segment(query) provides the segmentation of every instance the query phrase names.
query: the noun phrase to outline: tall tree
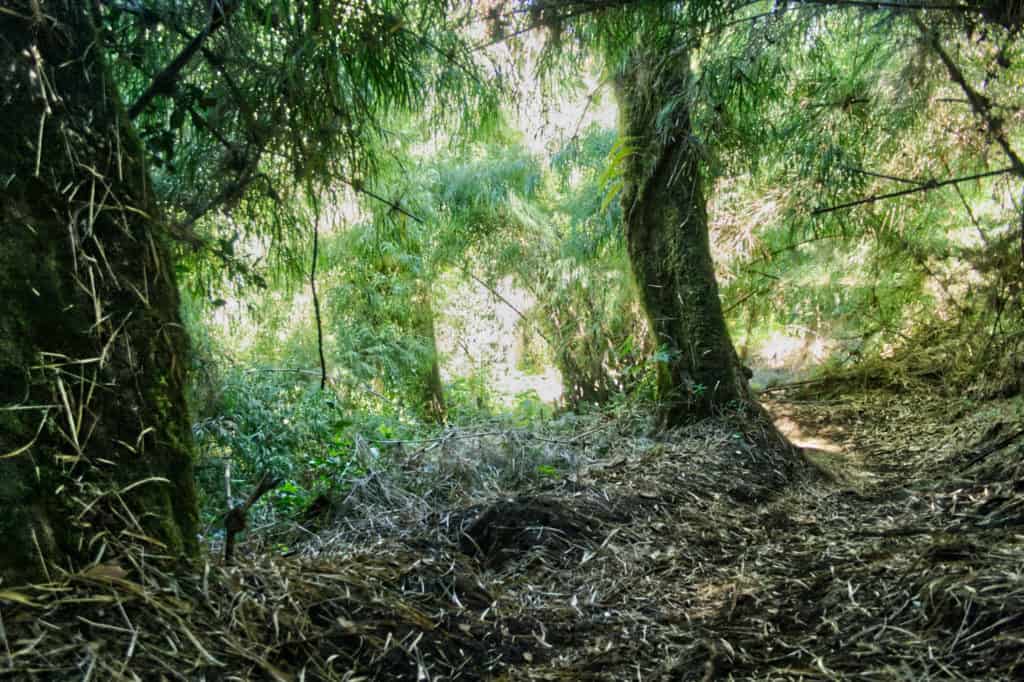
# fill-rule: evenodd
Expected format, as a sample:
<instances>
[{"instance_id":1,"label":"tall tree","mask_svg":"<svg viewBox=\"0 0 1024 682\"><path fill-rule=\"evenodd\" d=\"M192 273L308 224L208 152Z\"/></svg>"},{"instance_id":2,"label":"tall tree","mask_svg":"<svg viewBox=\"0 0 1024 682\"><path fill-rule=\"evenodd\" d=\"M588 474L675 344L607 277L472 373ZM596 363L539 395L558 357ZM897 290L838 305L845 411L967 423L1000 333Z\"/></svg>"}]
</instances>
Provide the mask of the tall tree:
<instances>
[{"instance_id":1,"label":"tall tree","mask_svg":"<svg viewBox=\"0 0 1024 682\"><path fill-rule=\"evenodd\" d=\"M0 558L0 572L22 578L45 571L44 562L105 554L96 543L131 536L174 556L196 551L196 514L191 472L189 420L182 393L187 342L179 322L175 267L164 234L218 257L192 260L216 264L208 273L237 265L235 245L260 241L270 256L281 254L280 244L306 246L290 222L278 219L309 180L318 188L342 181L365 193L375 165L370 147L387 137L382 118L395 109L426 109L444 95L485 116L493 97L455 29L463 14L447 0L351 3L340 0L301 0L291 3L181 1L136 3L11 0L0 11L1 90L6 120L1 134L0 349L0 500L14 510L0 522L0 538L15 549ZM238 208L247 210L250 221L209 219ZM114 84L123 85L133 105L125 112ZM158 201L168 224L156 223Z\"/></svg>"},{"instance_id":2,"label":"tall tree","mask_svg":"<svg viewBox=\"0 0 1024 682\"><path fill-rule=\"evenodd\" d=\"M613 78L618 101L621 152L612 157L622 181L621 201L626 242L633 274L657 347L659 397L665 423L674 424L709 415L726 406L753 402L743 369L735 353L722 312L709 242L706 201L702 186L705 173L702 150L693 129L693 93L690 54L701 32L719 23L738 7L736 2L625 2L581 11L571 3L536 5L535 19L557 36L571 35L578 50L595 51ZM561 52L559 40L549 41L549 55ZM569 69L564 58L548 59Z\"/></svg>"},{"instance_id":3,"label":"tall tree","mask_svg":"<svg viewBox=\"0 0 1024 682\"><path fill-rule=\"evenodd\" d=\"M620 133L633 150L624 162L622 201L627 244L640 295L659 347L659 391L666 417L670 423L707 415L729 402L750 402L751 396L742 367L733 347L722 311L709 244L706 202L702 186L701 153L692 131L690 93L691 75L688 50L675 46L660 50L650 44L638 48L620 71L615 85L620 107Z\"/></svg>"},{"instance_id":4,"label":"tall tree","mask_svg":"<svg viewBox=\"0 0 1024 682\"><path fill-rule=\"evenodd\" d=\"M716 152L702 147L729 114L720 104L698 100L689 55L701 48L702 70L708 67L708 38L738 25L750 27L747 46L753 50L754 36L774 28L788 9L810 18L834 10L833 6L882 10L869 3L766 3L751 10L749 2L655 2L625 1L585 6L571 1L533 3L529 25L547 28L554 39L548 41L545 66L563 76L575 69L581 52L596 51L614 77L620 108L620 131L626 152L617 159L623 182L622 200L625 231L633 272L659 348L659 388L668 422L707 415L725 404L752 402L744 371L735 354L722 311L708 239L708 221L702 182L709 174L705 161ZM976 3L959 8L945 3L936 13L952 27L978 20L1000 23L1013 29L1016 15L1003 3ZM738 69L725 79L742 91L745 85L771 76ZM923 13L930 3L903 6L885 5L885 12ZM813 39L806 28L799 36L794 54L799 55ZM695 111L717 108L695 131ZM499 38L505 26L495 20L494 26ZM742 103L746 109L757 108L756 100Z\"/></svg>"},{"instance_id":5,"label":"tall tree","mask_svg":"<svg viewBox=\"0 0 1024 682\"><path fill-rule=\"evenodd\" d=\"M0 15L0 91L6 116L0 139L0 329L0 503L6 511L0 519L0 574L13 581L51 574L53 564L68 566L88 557L104 555L103 546L131 537L142 538L155 555L190 555L197 550L197 518L192 473L191 426L183 395L186 341L180 322L174 266L157 225L143 149L131 128L105 64L90 13L82 3L66 0L13 0Z\"/></svg>"}]
</instances>

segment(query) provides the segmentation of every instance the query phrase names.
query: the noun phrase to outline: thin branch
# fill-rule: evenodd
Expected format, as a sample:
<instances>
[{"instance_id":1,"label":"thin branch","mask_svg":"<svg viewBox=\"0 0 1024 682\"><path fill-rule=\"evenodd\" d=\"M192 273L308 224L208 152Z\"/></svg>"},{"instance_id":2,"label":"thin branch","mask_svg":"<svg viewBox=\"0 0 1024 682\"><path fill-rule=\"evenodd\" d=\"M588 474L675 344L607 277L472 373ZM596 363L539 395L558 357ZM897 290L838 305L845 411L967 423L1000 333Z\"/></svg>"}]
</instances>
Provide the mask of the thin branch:
<instances>
[{"instance_id":1,"label":"thin branch","mask_svg":"<svg viewBox=\"0 0 1024 682\"><path fill-rule=\"evenodd\" d=\"M240 2L220 2L220 0L211 0L210 13L206 26L195 36L167 67L155 76L151 84L128 110L129 118L133 120L139 116L157 96L174 93L181 72L203 45L206 39L226 24L228 18L238 9Z\"/></svg>"},{"instance_id":2,"label":"thin branch","mask_svg":"<svg viewBox=\"0 0 1024 682\"><path fill-rule=\"evenodd\" d=\"M314 195L313 199L315 214L313 226L313 248L310 280L316 325L319 357L321 373L320 390L324 391L326 387L327 377L323 340L322 322L319 299L316 286L316 271L318 256L318 231L321 212L319 199Z\"/></svg>"},{"instance_id":3,"label":"thin branch","mask_svg":"<svg viewBox=\"0 0 1024 682\"><path fill-rule=\"evenodd\" d=\"M743 268L748 270L750 266L762 262L769 262L777 256L790 251L794 251L805 245L820 241L843 238L843 235L833 234L818 234L806 239L791 243L770 251L763 250L758 256L747 263Z\"/></svg>"},{"instance_id":4,"label":"thin branch","mask_svg":"<svg viewBox=\"0 0 1024 682\"><path fill-rule=\"evenodd\" d=\"M539 10L564 9L569 6L582 5L582 7L558 15L557 20L563 22L610 9L629 6L641 0L611 0L607 2L569 3L556 2L545 5L534 5L530 7L534 11ZM549 26L551 21L551 17L543 17L539 20L534 21L511 31L477 43L470 48L470 52L476 52L501 43L532 31ZM503 19L531 10L516 9L499 17Z\"/></svg>"},{"instance_id":5,"label":"thin branch","mask_svg":"<svg viewBox=\"0 0 1024 682\"><path fill-rule=\"evenodd\" d=\"M950 185L1010 173L1016 173L1016 169L1011 166L988 172L967 176L949 179L942 181L931 181L922 186L885 194L871 196L831 207L819 208L811 212L811 216L817 216L862 205L921 192L925 192Z\"/></svg>"},{"instance_id":6,"label":"thin branch","mask_svg":"<svg viewBox=\"0 0 1024 682\"><path fill-rule=\"evenodd\" d=\"M145 24L154 25L161 23L165 23L165 17L149 8L144 6L139 2L115 2L108 0L99 0L99 5L106 7L115 12L129 14L136 17Z\"/></svg>"},{"instance_id":7,"label":"thin branch","mask_svg":"<svg viewBox=\"0 0 1024 682\"><path fill-rule=\"evenodd\" d=\"M936 5L925 2L876 2L868 0L796 0L797 4L804 5L816 5L838 7L848 7L881 10L916 10L955 12L966 14L971 13L982 13L985 9L980 6L957 4Z\"/></svg>"},{"instance_id":8,"label":"thin branch","mask_svg":"<svg viewBox=\"0 0 1024 682\"><path fill-rule=\"evenodd\" d=\"M250 139L258 141L256 134L258 128L255 114L234 79L228 71L223 60L204 46L201 50L205 60L223 79L239 111L245 118Z\"/></svg>"},{"instance_id":9,"label":"thin branch","mask_svg":"<svg viewBox=\"0 0 1024 682\"><path fill-rule=\"evenodd\" d=\"M364 194L388 206L393 210L402 214L420 224L426 224L423 219L411 213L396 202L387 199L367 189L361 182L350 180L345 178L341 178L342 182L350 187L358 193Z\"/></svg>"},{"instance_id":10,"label":"thin branch","mask_svg":"<svg viewBox=\"0 0 1024 682\"><path fill-rule=\"evenodd\" d=\"M932 49L943 63L950 77L962 90L970 103L972 109L978 117L982 119L990 135L1002 149L1012 166L1011 172L1019 177L1024 178L1024 163L1012 147L1004 131L1002 119L992 114L992 102L985 96L968 84L963 73L944 49L940 43L937 33L927 28L919 18L914 17L913 21L922 35L928 42Z\"/></svg>"},{"instance_id":11,"label":"thin branch","mask_svg":"<svg viewBox=\"0 0 1024 682\"><path fill-rule=\"evenodd\" d=\"M191 229L203 216L225 204L240 199L245 192L252 178L251 169L246 169L236 180L228 182L214 197L192 211L186 219L175 224L171 229L172 236L185 235L184 240L196 246L202 246L203 242L197 242L187 235L195 233Z\"/></svg>"},{"instance_id":12,"label":"thin branch","mask_svg":"<svg viewBox=\"0 0 1024 682\"><path fill-rule=\"evenodd\" d=\"M283 480L264 472L256 488L246 501L241 506L232 508L225 517L225 527L226 531L225 544L225 564L231 565L233 557L235 541L235 535L245 529L247 524L247 515L251 507L265 494L278 486Z\"/></svg>"},{"instance_id":13,"label":"thin branch","mask_svg":"<svg viewBox=\"0 0 1024 682\"><path fill-rule=\"evenodd\" d=\"M596 100L599 91L607 85L610 79L608 78L603 78L588 95L586 103L579 116L570 140L578 140L579 133L585 117Z\"/></svg>"},{"instance_id":14,"label":"thin branch","mask_svg":"<svg viewBox=\"0 0 1024 682\"><path fill-rule=\"evenodd\" d=\"M256 368L249 368L242 371L247 374L258 373L290 373L307 375L320 377L321 373L317 370L298 368L269 368L260 367Z\"/></svg>"},{"instance_id":15,"label":"thin branch","mask_svg":"<svg viewBox=\"0 0 1024 682\"><path fill-rule=\"evenodd\" d=\"M927 181L923 181L914 179L903 178L896 176L892 176L870 171L864 169L848 166L840 166L845 170L875 178L884 179L907 184L912 184L921 187L928 185Z\"/></svg>"},{"instance_id":16,"label":"thin branch","mask_svg":"<svg viewBox=\"0 0 1024 682\"><path fill-rule=\"evenodd\" d=\"M973 210L959 186L960 185L954 185L955 190L965 210L977 231L983 243L987 246L989 242L988 238L982 228ZM951 172L949 164L944 161L943 163L948 173Z\"/></svg>"},{"instance_id":17,"label":"thin branch","mask_svg":"<svg viewBox=\"0 0 1024 682\"><path fill-rule=\"evenodd\" d=\"M449 63L453 65L479 84L484 85L479 76L471 67L466 65L456 58L455 50L447 51L434 43L425 36L415 32L403 26L399 30L413 37L442 57Z\"/></svg>"},{"instance_id":18,"label":"thin branch","mask_svg":"<svg viewBox=\"0 0 1024 682\"><path fill-rule=\"evenodd\" d=\"M524 313L518 309L515 305L494 288L471 272L467 267L463 266L462 269L464 273L477 283L482 286L496 298L506 305L514 312L525 322L529 323L534 327L537 334L550 346L554 349L555 345L552 342L537 325L531 323Z\"/></svg>"},{"instance_id":19,"label":"thin branch","mask_svg":"<svg viewBox=\"0 0 1024 682\"><path fill-rule=\"evenodd\" d=\"M0 14L16 18L17 19L28 22L35 22L35 18L31 16L27 15L23 15L16 12L8 8L0 7Z\"/></svg>"},{"instance_id":20,"label":"thin branch","mask_svg":"<svg viewBox=\"0 0 1024 682\"><path fill-rule=\"evenodd\" d=\"M723 314L727 315L735 309L739 307L749 299L755 296L763 294L772 291L772 287L765 287L750 291L745 294L736 301L723 310Z\"/></svg>"},{"instance_id":21,"label":"thin branch","mask_svg":"<svg viewBox=\"0 0 1024 682\"><path fill-rule=\"evenodd\" d=\"M797 8L818 6L840 8L855 8L881 10L943 11L964 14L979 14L985 12L982 6L954 4L934 5L924 2L875 2L867 0L790 0ZM647 0L613 0L590 2L568 2L556 0L548 3L530 3L527 9L518 8L498 15L497 19L507 19L523 13L550 10L566 10L556 17L562 22L612 9L628 7L632 5L642 4ZM550 26L551 17L542 18L474 45L471 51L478 51L530 32ZM717 29L727 28L739 24L781 14L780 8L784 12L785 3L776 2L778 8L725 22ZM739 3L733 10L737 11L757 3ZM664 4L669 4L676 0L665 0ZM711 29L702 35L707 35L716 30Z\"/></svg>"},{"instance_id":22,"label":"thin branch","mask_svg":"<svg viewBox=\"0 0 1024 682\"><path fill-rule=\"evenodd\" d=\"M993 105L989 99L971 87L961 71L941 45L937 33L928 30L921 20L915 17L914 22L922 35L928 42L945 66L951 78L963 91L976 115L983 120L989 133L997 142L1012 165L1011 172L1018 177L1024 178L1024 163L1012 147L1003 127L1003 120L992 113ZM1024 205L1020 212L1020 225L1021 261L1024 262Z\"/></svg>"},{"instance_id":23,"label":"thin branch","mask_svg":"<svg viewBox=\"0 0 1024 682\"><path fill-rule=\"evenodd\" d=\"M237 151L227 138L212 126L209 123L195 108L192 104L187 104L186 109L192 118L193 125L204 130L208 133L223 146L228 153L233 154L237 153Z\"/></svg>"}]
</instances>

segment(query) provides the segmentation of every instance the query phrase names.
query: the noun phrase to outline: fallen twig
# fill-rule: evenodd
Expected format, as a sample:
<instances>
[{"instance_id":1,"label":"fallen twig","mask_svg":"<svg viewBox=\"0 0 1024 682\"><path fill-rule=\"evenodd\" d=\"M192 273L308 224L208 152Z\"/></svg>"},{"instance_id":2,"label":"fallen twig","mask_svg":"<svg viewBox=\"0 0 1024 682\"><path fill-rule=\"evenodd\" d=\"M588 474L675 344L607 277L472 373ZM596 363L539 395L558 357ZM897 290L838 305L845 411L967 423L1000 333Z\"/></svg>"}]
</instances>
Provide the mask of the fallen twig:
<instances>
[{"instance_id":1,"label":"fallen twig","mask_svg":"<svg viewBox=\"0 0 1024 682\"><path fill-rule=\"evenodd\" d=\"M250 508L266 493L278 486L283 480L266 473L264 473L254 491L242 505L231 509L226 516L225 521L226 536L225 543L225 564L231 564L233 556L235 535L245 529L247 522L247 515Z\"/></svg>"}]
</instances>

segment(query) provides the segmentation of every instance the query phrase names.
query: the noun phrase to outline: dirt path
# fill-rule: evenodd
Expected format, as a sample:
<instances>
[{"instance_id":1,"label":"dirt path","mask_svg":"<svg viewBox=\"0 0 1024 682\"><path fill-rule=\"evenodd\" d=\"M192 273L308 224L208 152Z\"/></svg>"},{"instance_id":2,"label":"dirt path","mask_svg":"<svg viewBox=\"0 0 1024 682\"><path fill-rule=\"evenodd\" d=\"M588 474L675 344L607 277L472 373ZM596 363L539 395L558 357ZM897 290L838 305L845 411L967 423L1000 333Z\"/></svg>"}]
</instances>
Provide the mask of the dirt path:
<instances>
[{"instance_id":1,"label":"dirt path","mask_svg":"<svg viewBox=\"0 0 1024 682\"><path fill-rule=\"evenodd\" d=\"M810 449L810 460L828 475L793 472L783 495L773 496L758 475L780 463L749 461L746 471L712 472L722 459L700 460L693 433L643 451L617 465L622 471L618 481L603 467L593 473L593 486L613 507L631 488L642 503L617 507L628 520L595 520L593 538L579 538L583 556L563 552L560 565L544 553L535 554L533 564L513 561L494 583L513 585L499 601L522 606L525 594L534 596L533 609L519 610L518 624L530 622L530 659L504 669L498 679L908 679L1018 679L1024 675L1024 521L1019 451L1006 453L1016 470L990 460L990 471L961 472L963 451L983 440L990 422L977 413L950 414L948 400L877 395L830 402L776 402L770 406L793 439ZM729 434L706 434L703 446L729 455ZM687 476L703 476L705 485L687 486ZM740 448L730 454L741 459L749 455Z\"/></svg>"}]
</instances>

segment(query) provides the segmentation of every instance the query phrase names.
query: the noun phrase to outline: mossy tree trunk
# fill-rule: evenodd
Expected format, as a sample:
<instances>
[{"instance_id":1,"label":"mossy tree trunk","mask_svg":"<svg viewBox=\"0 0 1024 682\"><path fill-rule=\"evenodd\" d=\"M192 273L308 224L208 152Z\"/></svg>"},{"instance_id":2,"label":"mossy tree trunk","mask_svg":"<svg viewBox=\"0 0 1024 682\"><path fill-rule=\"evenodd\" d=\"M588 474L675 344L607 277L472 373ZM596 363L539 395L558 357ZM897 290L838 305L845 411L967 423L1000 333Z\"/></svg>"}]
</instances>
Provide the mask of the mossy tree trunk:
<instances>
[{"instance_id":1,"label":"mossy tree trunk","mask_svg":"<svg viewBox=\"0 0 1024 682\"><path fill-rule=\"evenodd\" d=\"M669 425L707 416L728 403L748 403L751 399L748 383L731 342L721 306L710 250L705 199L701 186L700 151L693 137L688 94L691 75L688 54L667 55L641 51L621 74L616 83L620 112L620 132L632 149L623 169L624 185L622 196L628 251L644 307L659 347L659 392Z\"/></svg>"},{"instance_id":2,"label":"mossy tree trunk","mask_svg":"<svg viewBox=\"0 0 1024 682\"><path fill-rule=\"evenodd\" d=\"M437 344L436 321L430 282L421 282L419 295L414 302L414 313L416 330L422 337L427 346L427 356L418 371L420 384L422 388L425 414L428 419L437 423L444 423L447 418L447 409L444 392L444 387L440 370L440 357Z\"/></svg>"},{"instance_id":3,"label":"mossy tree trunk","mask_svg":"<svg viewBox=\"0 0 1024 682\"><path fill-rule=\"evenodd\" d=\"M0 572L5 584L55 575L53 566L72 567L100 555L106 560L124 542L145 542L148 554L178 557L197 552L197 520L190 423L183 395L187 342L179 317L175 272L167 247L154 226L154 209L143 151L126 118L105 65L87 3L70 0L10 0L0 18L0 100L5 122L0 127L0 502Z\"/></svg>"}]
</instances>

